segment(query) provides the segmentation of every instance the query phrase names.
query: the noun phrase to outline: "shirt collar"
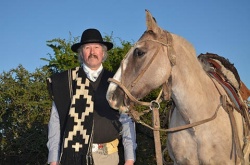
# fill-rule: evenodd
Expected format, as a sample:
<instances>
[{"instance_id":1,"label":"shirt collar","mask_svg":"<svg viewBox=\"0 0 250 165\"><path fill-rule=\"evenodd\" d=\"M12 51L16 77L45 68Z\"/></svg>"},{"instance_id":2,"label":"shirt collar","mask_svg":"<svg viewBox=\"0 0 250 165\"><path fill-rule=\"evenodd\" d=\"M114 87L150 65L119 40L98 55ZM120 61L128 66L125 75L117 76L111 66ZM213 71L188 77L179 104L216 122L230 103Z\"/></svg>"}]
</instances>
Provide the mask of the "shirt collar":
<instances>
[{"instance_id":1,"label":"shirt collar","mask_svg":"<svg viewBox=\"0 0 250 165\"><path fill-rule=\"evenodd\" d=\"M100 74L103 69L103 65L101 64L99 68L96 70L91 70L88 66L83 63L83 65L82 63L83 69L87 76L91 81L95 82L97 78L98 78Z\"/></svg>"}]
</instances>

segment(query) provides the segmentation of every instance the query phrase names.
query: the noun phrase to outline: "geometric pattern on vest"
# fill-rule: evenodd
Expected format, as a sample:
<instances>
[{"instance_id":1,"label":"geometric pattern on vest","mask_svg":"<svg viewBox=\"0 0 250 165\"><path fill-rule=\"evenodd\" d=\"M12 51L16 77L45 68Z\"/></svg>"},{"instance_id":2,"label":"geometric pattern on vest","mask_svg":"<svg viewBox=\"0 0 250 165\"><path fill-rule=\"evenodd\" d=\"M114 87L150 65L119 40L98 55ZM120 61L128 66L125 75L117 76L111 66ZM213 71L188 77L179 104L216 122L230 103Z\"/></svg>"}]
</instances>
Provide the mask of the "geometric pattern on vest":
<instances>
[{"instance_id":1,"label":"geometric pattern on vest","mask_svg":"<svg viewBox=\"0 0 250 165\"><path fill-rule=\"evenodd\" d=\"M68 132L68 137L65 137L64 142L64 148L68 148L67 147L76 149L75 150L75 152L79 152L79 149L83 147L84 146L80 143L74 140L74 144L72 144L72 141L76 135L80 133L82 140L83 138L84 144L88 144L90 139L90 135L87 134L87 129L83 127L85 126L83 124L85 120L89 115L91 112L93 115L94 104L92 100L92 96L90 95L89 94L89 89L90 83L88 79L84 78L84 80L83 81L82 76L78 76L76 72L73 72L72 75L73 79L77 80L76 81L75 93L72 97L71 105L69 111L69 118L73 119L73 130ZM82 108L82 112L80 113L76 111L77 104L81 100L86 100L86 106ZM71 146L68 145L73 145Z\"/></svg>"}]
</instances>

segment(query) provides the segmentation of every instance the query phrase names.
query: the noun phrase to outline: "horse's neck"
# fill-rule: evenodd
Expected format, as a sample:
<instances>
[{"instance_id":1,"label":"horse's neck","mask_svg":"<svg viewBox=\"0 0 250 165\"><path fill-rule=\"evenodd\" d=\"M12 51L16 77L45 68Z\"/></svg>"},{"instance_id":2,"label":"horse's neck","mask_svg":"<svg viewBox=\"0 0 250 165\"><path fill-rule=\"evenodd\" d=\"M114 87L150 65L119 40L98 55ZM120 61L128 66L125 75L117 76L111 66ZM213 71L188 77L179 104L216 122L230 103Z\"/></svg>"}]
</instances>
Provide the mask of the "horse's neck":
<instances>
[{"instance_id":1,"label":"horse's neck","mask_svg":"<svg viewBox=\"0 0 250 165\"><path fill-rule=\"evenodd\" d=\"M193 115L195 116L200 113L206 114L209 108L213 110L219 103L219 94L213 82L203 69L191 47L191 51L186 47L181 45L176 47L176 64L172 70L172 97L178 109L186 113L189 117ZM218 97L217 102L214 101L214 97ZM215 103L216 105L211 105L211 102ZM208 112L208 115L212 114Z\"/></svg>"}]
</instances>

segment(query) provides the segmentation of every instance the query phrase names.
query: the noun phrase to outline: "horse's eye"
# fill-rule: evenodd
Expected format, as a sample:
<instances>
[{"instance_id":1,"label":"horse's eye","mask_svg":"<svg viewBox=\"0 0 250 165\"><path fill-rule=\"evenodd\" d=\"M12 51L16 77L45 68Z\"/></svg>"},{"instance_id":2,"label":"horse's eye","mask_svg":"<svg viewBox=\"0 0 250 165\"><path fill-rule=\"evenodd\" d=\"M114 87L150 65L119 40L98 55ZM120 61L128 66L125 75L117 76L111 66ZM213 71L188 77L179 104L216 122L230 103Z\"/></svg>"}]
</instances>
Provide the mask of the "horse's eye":
<instances>
[{"instance_id":1,"label":"horse's eye","mask_svg":"<svg viewBox=\"0 0 250 165\"><path fill-rule=\"evenodd\" d=\"M132 55L139 57L143 56L145 53L146 52L144 52L138 48L137 48L134 50L134 54Z\"/></svg>"}]
</instances>

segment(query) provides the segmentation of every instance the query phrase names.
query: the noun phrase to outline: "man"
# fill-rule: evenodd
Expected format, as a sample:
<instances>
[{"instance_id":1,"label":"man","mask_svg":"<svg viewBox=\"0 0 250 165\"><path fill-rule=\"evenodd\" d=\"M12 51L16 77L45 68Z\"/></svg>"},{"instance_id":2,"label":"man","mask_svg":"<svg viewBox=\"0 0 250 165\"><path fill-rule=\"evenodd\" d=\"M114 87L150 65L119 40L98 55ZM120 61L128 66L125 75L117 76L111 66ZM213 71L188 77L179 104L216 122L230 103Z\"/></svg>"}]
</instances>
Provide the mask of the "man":
<instances>
[{"instance_id":1,"label":"man","mask_svg":"<svg viewBox=\"0 0 250 165\"><path fill-rule=\"evenodd\" d=\"M133 165L135 158L135 150L136 148L134 124L129 116L124 113L119 114L119 112L111 109L106 99L106 92L109 84L107 80L114 75L103 68L102 62L106 59L108 50L112 49L113 45L111 42L104 42L100 32L96 29L87 29L82 33L81 42L72 45L71 50L79 54L79 59L82 65L73 69L51 76L48 80L48 86L53 102L49 124L48 142L47 144L49 151L48 163L55 165L61 164L66 165L83 165L87 164L104 165L117 165L119 162L118 150L117 148L119 140L121 134L124 147L125 165Z\"/></svg>"}]
</instances>

